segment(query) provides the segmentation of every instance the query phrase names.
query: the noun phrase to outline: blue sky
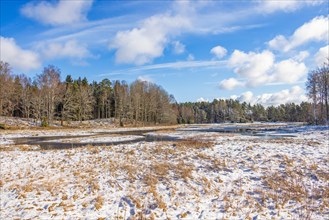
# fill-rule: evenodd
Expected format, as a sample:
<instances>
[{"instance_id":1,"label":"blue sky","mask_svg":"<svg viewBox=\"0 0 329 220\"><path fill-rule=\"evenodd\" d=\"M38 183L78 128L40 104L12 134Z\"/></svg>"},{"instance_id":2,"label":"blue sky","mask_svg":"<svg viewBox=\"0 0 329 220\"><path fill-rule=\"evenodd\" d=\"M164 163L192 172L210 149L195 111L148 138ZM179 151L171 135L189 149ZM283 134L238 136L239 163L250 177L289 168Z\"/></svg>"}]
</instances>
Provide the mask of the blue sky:
<instances>
[{"instance_id":1,"label":"blue sky","mask_svg":"<svg viewBox=\"0 0 329 220\"><path fill-rule=\"evenodd\" d=\"M328 1L307 1L297 0L263 1L259 0L251 1L207 1L201 0L187 1L143 1L115 0L99 1L95 0L25 1L1 0L1 59L11 64L14 73L24 73L33 78L37 74L41 73L43 67L53 63L61 69L63 80L66 75L87 77L89 81L107 78L111 80L125 80L129 83L137 79L150 81L160 85L176 98L178 102L207 100L211 101L216 98L233 98L243 101L268 105L290 102L299 102L307 100L304 88L308 72L323 63L329 55L328 12Z\"/></svg>"}]
</instances>

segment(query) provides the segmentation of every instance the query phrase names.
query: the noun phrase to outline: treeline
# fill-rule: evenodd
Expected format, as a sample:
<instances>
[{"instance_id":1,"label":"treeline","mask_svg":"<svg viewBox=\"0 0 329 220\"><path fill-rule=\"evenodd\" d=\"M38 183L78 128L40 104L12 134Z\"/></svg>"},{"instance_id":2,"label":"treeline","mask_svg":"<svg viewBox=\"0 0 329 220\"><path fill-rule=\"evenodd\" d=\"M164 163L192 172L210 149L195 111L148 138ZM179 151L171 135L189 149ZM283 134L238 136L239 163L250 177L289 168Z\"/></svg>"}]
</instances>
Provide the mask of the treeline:
<instances>
[{"instance_id":1,"label":"treeline","mask_svg":"<svg viewBox=\"0 0 329 220\"><path fill-rule=\"evenodd\" d=\"M323 64L323 66L309 73L306 85L308 96L312 102L303 102L299 104L290 103L277 106L273 106L265 107L259 104L251 105L245 102L241 103L239 101L230 99L226 100L215 100L211 103L207 102L191 103L183 103L178 105L178 123L211 123L234 122L268 121L273 122L281 121L284 122L306 122L310 124L329 124L329 61Z\"/></svg>"},{"instance_id":2,"label":"treeline","mask_svg":"<svg viewBox=\"0 0 329 220\"><path fill-rule=\"evenodd\" d=\"M64 81L61 81L61 73L59 69L54 66L45 67L42 73L36 76L33 80L25 75L13 75L10 67L8 63L0 62L0 115L27 118L33 118L41 122L43 126L47 126L55 120L63 122L76 121L81 121L93 119L116 118L122 126L125 123L133 124L142 123L162 124L169 123L176 123L176 115L172 106L173 98L164 89L157 85L152 83L141 81L136 81L129 85L124 81L112 81L105 79L100 82L93 81L90 84L86 78L73 79L69 74Z\"/></svg>"},{"instance_id":3,"label":"treeline","mask_svg":"<svg viewBox=\"0 0 329 220\"><path fill-rule=\"evenodd\" d=\"M225 100L215 100L211 102L185 103L179 104L179 110L178 123L212 123L235 122L246 123L244 122L263 121L267 121L276 122L280 121L293 122L310 122L314 119L311 113L311 104L303 101L300 105L292 103L286 104L282 104L278 106L271 106L266 108L260 104L252 105L245 103L247 102L240 103L239 101L231 99Z\"/></svg>"},{"instance_id":4,"label":"treeline","mask_svg":"<svg viewBox=\"0 0 329 220\"><path fill-rule=\"evenodd\" d=\"M259 104L253 105L245 102L241 103L234 99L216 100L212 102L177 103L172 95L168 94L163 88L153 83L138 80L128 85L125 81L111 81L105 78L100 82L90 82L85 78L73 79L70 75L66 76L65 80L61 82L61 71L56 67L51 65L44 68L43 72L32 79L23 74L14 76L8 63L0 62L0 116L8 116L28 118L32 118L40 122L45 127L55 120L63 123L73 121L82 121L92 119L117 119L121 126L125 124L144 124L205 123L240 122L265 121L307 122L314 124L325 123L329 121L328 95L329 87L329 69L328 64L314 71L310 72L307 83L307 90L312 103L304 102L300 104L291 103L265 107Z\"/></svg>"}]
</instances>

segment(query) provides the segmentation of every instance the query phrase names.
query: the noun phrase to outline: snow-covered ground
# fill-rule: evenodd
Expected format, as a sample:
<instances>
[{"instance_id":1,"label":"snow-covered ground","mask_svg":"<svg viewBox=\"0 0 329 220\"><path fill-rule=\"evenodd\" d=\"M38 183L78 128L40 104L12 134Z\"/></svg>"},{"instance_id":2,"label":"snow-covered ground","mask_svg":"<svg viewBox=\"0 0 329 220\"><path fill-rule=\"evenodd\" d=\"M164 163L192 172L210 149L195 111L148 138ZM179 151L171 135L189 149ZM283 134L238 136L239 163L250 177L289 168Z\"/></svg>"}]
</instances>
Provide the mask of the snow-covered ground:
<instances>
[{"instance_id":1,"label":"snow-covered ground","mask_svg":"<svg viewBox=\"0 0 329 220\"><path fill-rule=\"evenodd\" d=\"M195 219L329 219L329 149L327 129L305 129L296 133L296 137L270 139L245 135L191 131L182 129L178 131L154 132L150 135L158 135L178 137L186 140L178 142L144 142L104 147L88 147L65 150L38 150L38 148L21 148L12 152L10 145L1 143L7 148L2 148L0 159L1 170L0 187L1 191L0 214L1 219L79 219L176 219L180 218ZM10 139L4 134L3 138Z\"/></svg>"}]
</instances>

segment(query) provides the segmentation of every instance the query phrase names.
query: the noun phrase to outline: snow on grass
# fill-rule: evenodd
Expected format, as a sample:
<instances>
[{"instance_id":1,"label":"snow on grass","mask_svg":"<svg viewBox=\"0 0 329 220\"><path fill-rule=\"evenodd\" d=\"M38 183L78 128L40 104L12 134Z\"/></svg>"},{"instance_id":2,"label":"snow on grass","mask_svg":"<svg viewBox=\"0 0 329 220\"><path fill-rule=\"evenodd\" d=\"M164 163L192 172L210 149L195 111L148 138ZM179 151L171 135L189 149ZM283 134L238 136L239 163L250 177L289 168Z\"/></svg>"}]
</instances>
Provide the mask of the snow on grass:
<instances>
[{"instance_id":1,"label":"snow on grass","mask_svg":"<svg viewBox=\"0 0 329 220\"><path fill-rule=\"evenodd\" d=\"M83 148L64 150L50 150L46 151L29 149L25 151L2 151L0 156L1 170L0 186L1 192L0 206L1 210L0 216L4 219L23 218L37 218L48 219L52 218L117 219L175 219L179 218L196 219L327 219L329 212L329 152L326 131L315 130L297 134L294 138L261 139L249 136L241 136L229 134L209 134L201 132L190 133L184 131L161 133L165 135L174 135L190 139L178 142L141 142L133 144L102 147L87 146ZM206 139L211 137L211 141Z\"/></svg>"}]
</instances>

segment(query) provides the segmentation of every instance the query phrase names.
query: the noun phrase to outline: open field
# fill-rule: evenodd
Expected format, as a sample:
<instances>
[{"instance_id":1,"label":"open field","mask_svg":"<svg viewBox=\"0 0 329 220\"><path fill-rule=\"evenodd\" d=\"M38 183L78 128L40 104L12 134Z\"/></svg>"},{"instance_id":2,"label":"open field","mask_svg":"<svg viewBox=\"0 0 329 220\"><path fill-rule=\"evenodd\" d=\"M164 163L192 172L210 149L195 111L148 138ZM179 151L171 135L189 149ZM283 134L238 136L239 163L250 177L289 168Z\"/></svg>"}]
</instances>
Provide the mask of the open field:
<instances>
[{"instance_id":1,"label":"open field","mask_svg":"<svg viewBox=\"0 0 329 220\"><path fill-rule=\"evenodd\" d=\"M0 136L1 189L0 214L2 219L130 219L309 219L329 219L329 161L328 128L301 127L288 133L278 133L270 129L286 125L282 124L255 124L253 125L222 125L190 126L165 130L144 129L146 133L132 134L131 129L122 129L123 133L117 133L115 128L109 134L107 129L31 131L1 131ZM48 137L59 143L78 142L88 146L67 149L45 150L38 145L14 145L16 137ZM104 144L94 147L90 144L104 140ZM148 141L148 136L157 137L156 141ZM132 143L119 144L127 139ZM160 138L172 136L172 140ZM110 145L106 144L109 140L114 142ZM146 140L138 140L142 136Z\"/></svg>"}]
</instances>

